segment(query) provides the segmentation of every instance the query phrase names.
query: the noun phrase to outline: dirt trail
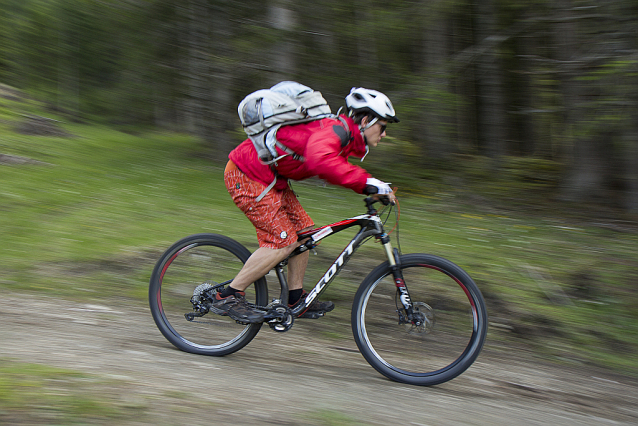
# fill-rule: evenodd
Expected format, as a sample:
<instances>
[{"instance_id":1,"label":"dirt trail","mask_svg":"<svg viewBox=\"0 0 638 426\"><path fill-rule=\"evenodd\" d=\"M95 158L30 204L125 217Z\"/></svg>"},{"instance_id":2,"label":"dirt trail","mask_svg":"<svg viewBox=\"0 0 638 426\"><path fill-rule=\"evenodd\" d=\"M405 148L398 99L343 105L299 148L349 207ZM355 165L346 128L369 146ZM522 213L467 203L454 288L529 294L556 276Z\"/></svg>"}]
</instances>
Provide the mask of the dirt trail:
<instances>
[{"instance_id":1,"label":"dirt trail","mask_svg":"<svg viewBox=\"0 0 638 426\"><path fill-rule=\"evenodd\" d=\"M157 330L146 307L77 304L53 298L34 299L17 295L4 295L0 300L0 357L67 368L112 380L115 392L127 400L141 402L146 409L142 419L131 419L127 424L253 425L258 424L294 425L299 424L326 424L320 418L336 413L359 424L378 425L400 424L417 425L638 425L638 381L585 368L568 368L529 361L515 353L508 357L492 349L489 342L476 363L460 377L443 385L427 388L412 387L388 381L368 365L357 351L353 340L323 340L308 333L309 327L300 321L289 332L281 334L264 327L252 343L238 353L221 358L192 355L174 349ZM328 317L315 321L331 321Z\"/></svg>"}]
</instances>

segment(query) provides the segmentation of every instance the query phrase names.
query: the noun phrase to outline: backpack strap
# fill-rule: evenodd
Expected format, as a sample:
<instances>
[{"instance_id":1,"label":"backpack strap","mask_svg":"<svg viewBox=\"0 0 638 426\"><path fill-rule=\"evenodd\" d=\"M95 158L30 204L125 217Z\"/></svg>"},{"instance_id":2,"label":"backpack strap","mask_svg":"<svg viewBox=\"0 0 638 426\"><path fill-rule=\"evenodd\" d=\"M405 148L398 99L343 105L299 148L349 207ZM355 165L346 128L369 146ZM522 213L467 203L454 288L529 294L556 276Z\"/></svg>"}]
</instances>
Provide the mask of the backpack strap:
<instances>
[{"instance_id":1,"label":"backpack strap","mask_svg":"<svg viewBox=\"0 0 638 426\"><path fill-rule=\"evenodd\" d=\"M347 121L341 116L337 116L342 125L343 126L335 125L333 126L333 130L341 140L341 148L345 148L354 138L349 128Z\"/></svg>"},{"instance_id":2,"label":"backpack strap","mask_svg":"<svg viewBox=\"0 0 638 426\"><path fill-rule=\"evenodd\" d=\"M343 148L347 146L354 138L349 128L347 121L341 116L337 116L342 125L333 125L333 130L341 140L341 147ZM297 161L304 162L305 158L288 147L286 146L278 140L276 140L275 145L285 153L284 155L280 156L273 160L271 164L276 164L276 161L286 156L290 156Z\"/></svg>"},{"instance_id":3,"label":"backpack strap","mask_svg":"<svg viewBox=\"0 0 638 426\"><path fill-rule=\"evenodd\" d=\"M287 156L290 156L297 161L304 162L305 158L301 155L296 153L290 148L286 146L278 140L276 140L275 145L285 153L268 163L275 174L275 178L256 199L257 202L261 201L265 196L275 185L279 175L276 169L277 160ZM336 116L343 125L334 125L333 130L341 140L341 147L345 148L354 138L346 120L340 116Z\"/></svg>"},{"instance_id":4,"label":"backpack strap","mask_svg":"<svg viewBox=\"0 0 638 426\"><path fill-rule=\"evenodd\" d=\"M277 160L284 157L284 156L289 155L294 159L298 161L303 162L305 161L305 159L302 155L298 154L288 147L286 146L278 140L276 142L276 146L286 153L287 154L278 157Z\"/></svg>"},{"instance_id":5,"label":"backpack strap","mask_svg":"<svg viewBox=\"0 0 638 426\"><path fill-rule=\"evenodd\" d=\"M276 183L278 178L278 174L276 172L275 174L275 178L256 199L257 202L261 201L269 191L273 188Z\"/></svg>"}]
</instances>

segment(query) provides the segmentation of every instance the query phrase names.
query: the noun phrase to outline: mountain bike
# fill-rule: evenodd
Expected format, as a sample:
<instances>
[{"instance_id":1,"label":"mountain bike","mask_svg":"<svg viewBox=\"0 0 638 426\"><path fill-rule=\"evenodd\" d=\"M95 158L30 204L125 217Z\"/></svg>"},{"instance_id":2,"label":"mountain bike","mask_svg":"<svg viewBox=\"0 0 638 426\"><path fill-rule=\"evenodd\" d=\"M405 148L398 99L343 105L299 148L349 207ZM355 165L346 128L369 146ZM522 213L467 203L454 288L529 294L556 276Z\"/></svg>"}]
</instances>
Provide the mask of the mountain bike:
<instances>
[{"instance_id":1,"label":"mountain bike","mask_svg":"<svg viewBox=\"0 0 638 426\"><path fill-rule=\"evenodd\" d=\"M387 260L372 270L361 283L354 297L351 313L351 324L355 342L366 361L381 374L397 382L426 386L440 384L461 375L476 359L485 341L488 321L484 299L477 285L463 269L448 260L429 254L403 254L391 245L390 237L383 228L392 208L383 217L373 206L380 199L369 197L364 200L367 213L300 233L301 244L293 253L274 268L281 290L277 298L268 301L268 289L265 276L258 280L246 290L246 301L264 313L264 323L244 324L214 312L212 293L231 283L251 253L241 244L227 236L206 233L188 236L173 244L159 259L152 273L149 290L150 307L154 321L163 335L176 347L189 353L222 356L238 351L251 341L265 322L276 332L286 332L313 301L318 298L335 279L361 245L372 238L380 242ZM291 309L288 304L288 285L284 270L290 258L313 249L323 240L352 227L358 227L356 234L300 304Z\"/></svg>"}]
</instances>

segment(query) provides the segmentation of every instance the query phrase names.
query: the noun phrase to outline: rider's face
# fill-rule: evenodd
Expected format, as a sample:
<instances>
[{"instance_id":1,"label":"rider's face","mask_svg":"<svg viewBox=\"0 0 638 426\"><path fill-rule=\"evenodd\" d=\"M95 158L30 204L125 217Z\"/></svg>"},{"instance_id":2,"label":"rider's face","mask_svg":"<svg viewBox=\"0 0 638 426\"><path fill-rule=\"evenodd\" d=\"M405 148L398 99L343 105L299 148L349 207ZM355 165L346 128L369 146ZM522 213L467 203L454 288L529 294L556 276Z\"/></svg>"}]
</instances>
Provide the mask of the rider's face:
<instances>
[{"instance_id":1,"label":"rider's face","mask_svg":"<svg viewBox=\"0 0 638 426\"><path fill-rule=\"evenodd\" d=\"M386 130L387 121L377 120L371 127L367 128L364 132L368 145L372 147L376 147L382 138L386 136L385 128ZM361 121L364 128L369 122L368 116Z\"/></svg>"}]
</instances>

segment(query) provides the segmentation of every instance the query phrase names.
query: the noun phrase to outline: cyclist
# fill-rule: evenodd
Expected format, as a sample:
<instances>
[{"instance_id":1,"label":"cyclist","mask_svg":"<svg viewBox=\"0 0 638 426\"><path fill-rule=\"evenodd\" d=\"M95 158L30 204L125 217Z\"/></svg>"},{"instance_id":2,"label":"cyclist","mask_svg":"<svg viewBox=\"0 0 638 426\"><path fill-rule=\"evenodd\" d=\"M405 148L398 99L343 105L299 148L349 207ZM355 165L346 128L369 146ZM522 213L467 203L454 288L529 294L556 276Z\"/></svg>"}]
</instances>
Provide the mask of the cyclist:
<instances>
[{"instance_id":1,"label":"cyclist","mask_svg":"<svg viewBox=\"0 0 638 426\"><path fill-rule=\"evenodd\" d=\"M363 88L353 88L346 98L347 116L326 118L306 123L281 127L277 132L277 140L288 149L304 158L290 155L279 160L274 168L260 162L252 142L248 139L231 152L224 174L225 184L233 200L256 228L259 243L259 247L251 256L229 286L215 293L214 307L221 310L233 319L248 323L263 322L264 314L246 303L244 290L251 284L269 272L274 266L292 253L299 244L296 233L313 228L314 223L298 202L296 196L289 186L288 180L301 180L316 176L331 183L345 187L365 195L378 194L383 195L394 201L393 191L388 184L373 177L362 168L347 161L350 156L363 159L367 154L370 147L376 147L382 138L386 136L386 125L391 122L398 122L392 103L383 93ZM304 299L303 280L309 256L307 251L290 259L288 265L289 295L289 306L293 308ZM299 317L310 316L309 312L328 312L334 309L334 303L316 301ZM276 179L276 183L269 191L268 186ZM279 146L279 155L287 154Z\"/></svg>"}]
</instances>

